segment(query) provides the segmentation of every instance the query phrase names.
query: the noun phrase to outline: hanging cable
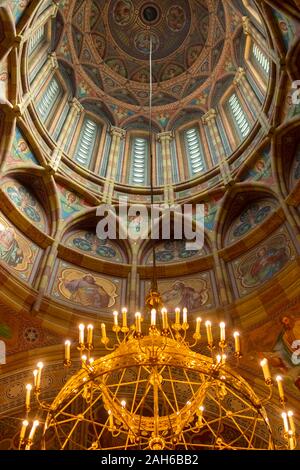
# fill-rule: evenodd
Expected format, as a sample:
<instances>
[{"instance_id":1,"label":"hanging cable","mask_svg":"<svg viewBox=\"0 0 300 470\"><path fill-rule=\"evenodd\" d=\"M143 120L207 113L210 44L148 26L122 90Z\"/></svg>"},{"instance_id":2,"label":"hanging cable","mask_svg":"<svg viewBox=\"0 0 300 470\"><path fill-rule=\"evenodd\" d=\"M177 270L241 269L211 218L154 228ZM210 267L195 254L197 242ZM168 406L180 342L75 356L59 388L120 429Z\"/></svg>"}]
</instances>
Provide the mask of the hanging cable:
<instances>
[{"instance_id":1,"label":"hanging cable","mask_svg":"<svg viewBox=\"0 0 300 470\"><path fill-rule=\"evenodd\" d=\"M152 96L153 92L152 71L152 46L153 48L152 40L152 36L150 31L149 52L149 72L150 76L149 81L149 137L150 159L150 180L151 202L151 208L153 207L154 201L153 173L154 167L153 161L152 142ZM157 282L156 267L156 254L155 245L153 242L152 254L153 252L153 263L152 280L152 284L151 289L157 292L158 288Z\"/></svg>"}]
</instances>

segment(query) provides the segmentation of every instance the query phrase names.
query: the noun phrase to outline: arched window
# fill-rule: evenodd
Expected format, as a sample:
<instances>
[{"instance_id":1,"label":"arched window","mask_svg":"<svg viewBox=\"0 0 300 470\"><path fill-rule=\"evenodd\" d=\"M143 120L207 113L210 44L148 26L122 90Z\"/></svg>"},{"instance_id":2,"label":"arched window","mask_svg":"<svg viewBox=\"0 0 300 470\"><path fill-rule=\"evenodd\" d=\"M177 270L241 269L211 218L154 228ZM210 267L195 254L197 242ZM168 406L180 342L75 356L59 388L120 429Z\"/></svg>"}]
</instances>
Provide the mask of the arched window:
<instances>
[{"instance_id":1,"label":"arched window","mask_svg":"<svg viewBox=\"0 0 300 470\"><path fill-rule=\"evenodd\" d=\"M41 98L37 108L39 113L42 120L43 121L45 121L49 115L55 104L58 100L62 90L60 85L58 81L55 77L53 77L50 82Z\"/></svg>"},{"instance_id":2,"label":"arched window","mask_svg":"<svg viewBox=\"0 0 300 470\"><path fill-rule=\"evenodd\" d=\"M233 121L240 137L244 138L248 135L250 131L250 127L248 119L243 109L239 99L235 93L229 98L229 105L233 119Z\"/></svg>"},{"instance_id":3,"label":"arched window","mask_svg":"<svg viewBox=\"0 0 300 470\"><path fill-rule=\"evenodd\" d=\"M95 147L96 141L100 130L99 125L89 118L87 116L83 121L80 134L74 155L74 160L82 166L87 168L90 166Z\"/></svg>"},{"instance_id":4,"label":"arched window","mask_svg":"<svg viewBox=\"0 0 300 470\"><path fill-rule=\"evenodd\" d=\"M34 33L29 40L28 52L30 56L31 55L43 41L45 37L45 30L46 32L45 24L44 24L34 32Z\"/></svg>"},{"instance_id":5,"label":"arched window","mask_svg":"<svg viewBox=\"0 0 300 470\"><path fill-rule=\"evenodd\" d=\"M131 160L130 183L134 185L140 186L144 186L148 184L148 172L149 150L149 141L144 137L132 137L131 154Z\"/></svg>"},{"instance_id":6,"label":"arched window","mask_svg":"<svg viewBox=\"0 0 300 470\"><path fill-rule=\"evenodd\" d=\"M192 127L194 128L189 129L184 132L184 137L186 152L188 159L189 167L191 176L195 176L200 173L206 170L206 166L203 149L201 144L199 131L196 127Z\"/></svg>"},{"instance_id":7,"label":"arched window","mask_svg":"<svg viewBox=\"0 0 300 470\"><path fill-rule=\"evenodd\" d=\"M172 173L172 177L173 183L179 183L180 178L179 177L178 159L177 152L176 142L174 138L171 143L171 155Z\"/></svg>"},{"instance_id":8,"label":"arched window","mask_svg":"<svg viewBox=\"0 0 300 470\"><path fill-rule=\"evenodd\" d=\"M252 50L253 56L255 61L260 67L264 72L264 73L268 75L270 70L270 62L266 55L263 52L256 43L253 43Z\"/></svg>"}]
</instances>

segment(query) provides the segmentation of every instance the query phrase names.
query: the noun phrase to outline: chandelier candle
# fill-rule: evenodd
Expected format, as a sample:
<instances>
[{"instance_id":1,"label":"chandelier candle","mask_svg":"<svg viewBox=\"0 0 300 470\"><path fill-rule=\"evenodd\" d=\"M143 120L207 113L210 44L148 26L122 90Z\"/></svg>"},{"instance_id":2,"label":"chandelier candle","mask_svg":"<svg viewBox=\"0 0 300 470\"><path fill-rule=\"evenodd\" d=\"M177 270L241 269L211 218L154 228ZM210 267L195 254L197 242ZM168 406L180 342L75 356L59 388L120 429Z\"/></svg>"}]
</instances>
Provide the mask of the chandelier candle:
<instances>
[{"instance_id":1,"label":"chandelier candle","mask_svg":"<svg viewBox=\"0 0 300 470\"><path fill-rule=\"evenodd\" d=\"M153 309L151 311L151 326L154 326L155 328L156 324L156 311L157 310Z\"/></svg>"},{"instance_id":2,"label":"chandelier candle","mask_svg":"<svg viewBox=\"0 0 300 470\"><path fill-rule=\"evenodd\" d=\"M127 310L128 309L124 308L123 307L122 312L123 328L127 328Z\"/></svg>"},{"instance_id":3,"label":"chandelier candle","mask_svg":"<svg viewBox=\"0 0 300 470\"><path fill-rule=\"evenodd\" d=\"M84 330L85 332L85 328L84 324L80 324L79 327L79 345L84 345L85 339L85 335Z\"/></svg>"},{"instance_id":4,"label":"chandelier candle","mask_svg":"<svg viewBox=\"0 0 300 470\"><path fill-rule=\"evenodd\" d=\"M185 308L183 308L183 325L187 325L188 321L187 323L187 309Z\"/></svg>"},{"instance_id":5,"label":"chandelier candle","mask_svg":"<svg viewBox=\"0 0 300 470\"><path fill-rule=\"evenodd\" d=\"M276 378L276 380L278 388L279 396L282 403L286 402L285 401L285 397L283 385L283 381L282 376L278 375Z\"/></svg>"},{"instance_id":6,"label":"chandelier candle","mask_svg":"<svg viewBox=\"0 0 300 470\"><path fill-rule=\"evenodd\" d=\"M26 420L25 419L22 423L22 426L20 434L20 443L23 443L25 436L27 428L29 424L30 423Z\"/></svg>"},{"instance_id":7,"label":"chandelier candle","mask_svg":"<svg viewBox=\"0 0 300 470\"><path fill-rule=\"evenodd\" d=\"M222 322L220 324L220 339L221 343L225 343L226 336L225 333L225 324L226 323Z\"/></svg>"},{"instance_id":8,"label":"chandelier candle","mask_svg":"<svg viewBox=\"0 0 300 470\"><path fill-rule=\"evenodd\" d=\"M196 328L195 332L197 336L198 334L200 337L200 332L202 319L199 316L196 320Z\"/></svg>"},{"instance_id":9,"label":"chandelier candle","mask_svg":"<svg viewBox=\"0 0 300 470\"><path fill-rule=\"evenodd\" d=\"M71 344L70 340L66 340L65 343L65 361L70 361L70 350Z\"/></svg>"},{"instance_id":10,"label":"chandelier candle","mask_svg":"<svg viewBox=\"0 0 300 470\"><path fill-rule=\"evenodd\" d=\"M180 325L180 308L176 308L175 311L175 323L176 325Z\"/></svg>"},{"instance_id":11,"label":"chandelier candle","mask_svg":"<svg viewBox=\"0 0 300 470\"><path fill-rule=\"evenodd\" d=\"M41 362L40 361L37 365L38 370L37 379L37 383L36 387L38 391L39 390L41 385L41 375L43 367L43 363Z\"/></svg>"},{"instance_id":12,"label":"chandelier candle","mask_svg":"<svg viewBox=\"0 0 300 470\"><path fill-rule=\"evenodd\" d=\"M113 312L114 322L114 326L117 327L118 327L118 312L116 311Z\"/></svg>"},{"instance_id":13,"label":"chandelier candle","mask_svg":"<svg viewBox=\"0 0 300 470\"><path fill-rule=\"evenodd\" d=\"M25 397L26 410L30 411L30 406L31 396L32 386L31 384L27 384L26 387L26 399Z\"/></svg>"},{"instance_id":14,"label":"chandelier candle","mask_svg":"<svg viewBox=\"0 0 300 470\"><path fill-rule=\"evenodd\" d=\"M36 419L33 423L29 436L29 441L32 442L36 431L36 429L39 425L39 421L37 420Z\"/></svg>"},{"instance_id":15,"label":"chandelier candle","mask_svg":"<svg viewBox=\"0 0 300 470\"><path fill-rule=\"evenodd\" d=\"M238 356L239 355L241 350L240 343L240 336L239 332L235 331L233 337L234 335L235 345L235 352Z\"/></svg>"},{"instance_id":16,"label":"chandelier candle","mask_svg":"<svg viewBox=\"0 0 300 470\"><path fill-rule=\"evenodd\" d=\"M162 322L163 330L167 330L168 328L168 322L167 311L164 307L161 311L162 317Z\"/></svg>"},{"instance_id":17,"label":"chandelier candle","mask_svg":"<svg viewBox=\"0 0 300 470\"><path fill-rule=\"evenodd\" d=\"M288 413L284 412L283 411L282 416L284 427L285 432L288 433L289 429L288 418L287 419L287 414Z\"/></svg>"},{"instance_id":18,"label":"chandelier candle","mask_svg":"<svg viewBox=\"0 0 300 470\"><path fill-rule=\"evenodd\" d=\"M211 348L213 345L213 337L212 332L211 323L210 321L206 321L205 326L206 324L206 330L207 336L208 344Z\"/></svg>"},{"instance_id":19,"label":"chandelier candle","mask_svg":"<svg viewBox=\"0 0 300 470\"><path fill-rule=\"evenodd\" d=\"M260 364L262 368L264 376L265 381L267 385L271 385L272 381L271 375L269 367L268 361L265 357L261 362Z\"/></svg>"},{"instance_id":20,"label":"chandelier candle","mask_svg":"<svg viewBox=\"0 0 300 470\"><path fill-rule=\"evenodd\" d=\"M141 333L141 314L142 313L138 312L135 314L136 324L136 331L137 333Z\"/></svg>"},{"instance_id":21,"label":"chandelier candle","mask_svg":"<svg viewBox=\"0 0 300 470\"><path fill-rule=\"evenodd\" d=\"M34 382L34 388L37 389L37 379L38 371L36 368L33 372Z\"/></svg>"},{"instance_id":22,"label":"chandelier candle","mask_svg":"<svg viewBox=\"0 0 300 470\"><path fill-rule=\"evenodd\" d=\"M292 411L288 411L288 415L289 427L290 430L294 435L296 430L294 422L293 413Z\"/></svg>"},{"instance_id":23,"label":"chandelier candle","mask_svg":"<svg viewBox=\"0 0 300 470\"><path fill-rule=\"evenodd\" d=\"M93 330L94 328L92 324L89 324L87 327L87 340L88 346L92 346L93 340Z\"/></svg>"},{"instance_id":24,"label":"chandelier candle","mask_svg":"<svg viewBox=\"0 0 300 470\"><path fill-rule=\"evenodd\" d=\"M114 424L113 415L111 411L112 410L108 410L109 420L109 427L112 432L114 428Z\"/></svg>"}]
</instances>

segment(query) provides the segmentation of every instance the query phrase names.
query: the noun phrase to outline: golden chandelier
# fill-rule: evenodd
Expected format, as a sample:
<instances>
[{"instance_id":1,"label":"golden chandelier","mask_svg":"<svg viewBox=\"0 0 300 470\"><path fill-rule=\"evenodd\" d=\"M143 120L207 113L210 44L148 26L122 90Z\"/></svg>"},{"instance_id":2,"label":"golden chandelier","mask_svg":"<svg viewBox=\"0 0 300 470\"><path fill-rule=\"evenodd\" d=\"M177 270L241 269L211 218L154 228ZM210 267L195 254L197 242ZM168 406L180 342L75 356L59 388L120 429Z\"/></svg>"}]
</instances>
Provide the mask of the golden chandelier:
<instances>
[{"instance_id":1,"label":"golden chandelier","mask_svg":"<svg viewBox=\"0 0 300 470\"><path fill-rule=\"evenodd\" d=\"M261 364L269 394L265 399L260 399L246 381L232 369L231 354L237 362L241 357L240 334L234 333L231 347L225 332L225 324L220 322L218 338L215 342L211 321L206 321L205 326L207 342L205 355L191 350L201 341L201 318L197 318L194 331L190 332L186 309L176 309L173 322L164 307L160 313L152 308L149 325L144 327L141 313L136 313L134 325L129 325L127 309L123 308L120 319L117 311L113 313L113 333L117 341L113 346L105 325L101 323L101 342L109 353L97 359L92 358L96 340L93 325L79 324L79 343L77 348L80 354L79 370L70 377L50 405L41 399L43 363L39 363L33 374L33 384L26 385L26 418L23 423L20 435L19 448L28 450L32 448L71 450L171 450L230 449L234 450L277 449L264 405L271 399L274 385L266 358ZM294 449L297 444L293 412L287 411L281 377L276 377L283 417L285 445L280 448ZM64 365L69 371L71 366L71 342L66 340ZM38 407L38 414L31 415L31 407L35 412ZM32 408L33 397L36 402Z\"/></svg>"}]
</instances>

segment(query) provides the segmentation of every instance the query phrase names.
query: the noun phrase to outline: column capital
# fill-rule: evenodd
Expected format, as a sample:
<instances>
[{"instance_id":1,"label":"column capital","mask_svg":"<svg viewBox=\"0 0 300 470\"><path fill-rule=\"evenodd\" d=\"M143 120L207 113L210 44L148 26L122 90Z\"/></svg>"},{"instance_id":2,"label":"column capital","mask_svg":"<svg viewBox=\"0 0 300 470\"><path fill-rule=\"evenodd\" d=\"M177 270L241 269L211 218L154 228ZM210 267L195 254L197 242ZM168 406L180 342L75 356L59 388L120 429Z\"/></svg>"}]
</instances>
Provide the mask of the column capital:
<instances>
[{"instance_id":1,"label":"column capital","mask_svg":"<svg viewBox=\"0 0 300 470\"><path fill-rule=\"evenodd\" d=\"M203 115L201 119L202 119L203 124L208 124L212 122L215 122L217 114L215 109L211 108L205 115Z\"/></svg>"},{"instance_id":2,"label":"column capital","mask_svg":"<svg viewBox=\"0 0 300 470\"><path fill-rule=\"evenodd\" d=\"M80 103L76 97L74 97L70 102L71 107L75 110L77 114L80 114L84 109L84 108L81 103Z\"/></svg>"},{"instance_id":3,"label":"column capital","mask_svg":"<svg viewBox=\"0 0 300 470\"><path fill-rule=\"evenodd\" d=\"M48 56L53 68L54 69L58 69L58 64L57 57L55 52L53 52L48 55L50 56Z\"/></svg>"},{"instance_id":4,"label":"column capital","mask_svg":"<svg viewBox=\"0 0 300 470\"><path fill-rule=\"evenodd\" d=\"M174 139L174 135L172 131L168 131L166 132L158 133L156 137L158 142L162 143L163 141L167 141L169 142L173 140Z\"/></svg>"},{"instance_id":5,"label":"column capital","mask_svg":"<svg viewBox=\"0 0 300 470\"><path fill-rule=\"evenodd\" d=\"M237 70L233 83L235 84L233 85L239 85L240 82L245 78L246 74L245 70L241 67L240 66Z\"/></svg>"},{"instance_id":6,"label":"column capital","mask_svg":"<svg viewBox=\"0 0 300 470\"><path fill-rule=\"evenodd\" d=\"M120 137L120 139L124 139L126 135L126 130L121 128L119 128L115 126L111 126L110 129L110 133L113 138L113 136Z\"/></svg>"},{"instance_id":7,"label":"column capital","mask_svg":"<svg viewBox=\"0 0 300 470\"><path fill-rule=\"evenodd\" d=\"M242 19L243 28L245 36L246 35L250 35L251 29L251 22L249 17L245 16L243 16Z\"/></svg>"},{"instance_id":8,"label":"column capital","mask_svg":"<svg viewBox=\"0 0 300 470\"><path fill-rule=\"evenodd\" d=\"M52 9L51 17L54 18L56 17L59 9L59 5L57 3L53 2Z\"/></svg>"}]
</instances>

